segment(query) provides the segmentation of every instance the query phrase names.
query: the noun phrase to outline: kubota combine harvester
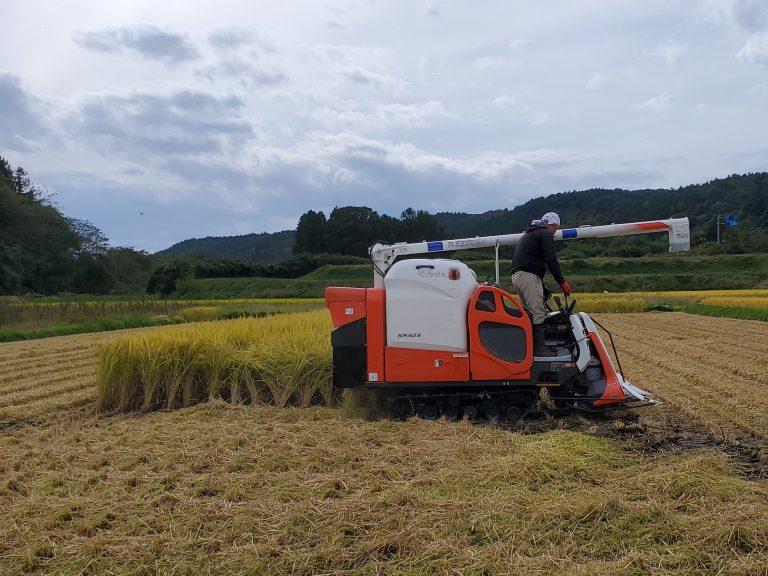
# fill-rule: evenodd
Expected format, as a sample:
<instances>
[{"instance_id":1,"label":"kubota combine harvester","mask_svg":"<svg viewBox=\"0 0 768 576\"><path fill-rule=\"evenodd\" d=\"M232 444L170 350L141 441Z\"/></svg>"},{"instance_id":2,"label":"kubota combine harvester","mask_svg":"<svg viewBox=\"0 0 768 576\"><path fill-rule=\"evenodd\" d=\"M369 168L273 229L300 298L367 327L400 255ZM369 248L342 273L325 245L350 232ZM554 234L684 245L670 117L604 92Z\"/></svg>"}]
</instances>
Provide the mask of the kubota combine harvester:
<instances>
[{"instance_id":1,"label":"kubota combine harvester","mask_svg":"<svg viewBox=\"0 0 768 576\"><path fill-rule=\"evenodd\" d=\"M562 410L603 411L619 407L634 407L653 403L646 392L625 381L618 358L615 366L594 321L586 312L574 312L575 300L561 304L545 318L546 355L534 356L531 319L516 297L499 287L499 246L515 245L523 234L505 235L419 243L375 244L370 250L374 271L374 288L327 287L325 297L333 319L333 380L335 388L386 388L391 417L403 417L415 414L425 418L484 418L490 421L517 421L536 408L542 387L547 387L551 405ZM556 241L668 232L670 253L690 250L688 218L563 229L555 233ZM496 247L496 282L479 283L473 270L461 261L435 258L397 258L486 247Z\"/></svg>"}]
</instances>

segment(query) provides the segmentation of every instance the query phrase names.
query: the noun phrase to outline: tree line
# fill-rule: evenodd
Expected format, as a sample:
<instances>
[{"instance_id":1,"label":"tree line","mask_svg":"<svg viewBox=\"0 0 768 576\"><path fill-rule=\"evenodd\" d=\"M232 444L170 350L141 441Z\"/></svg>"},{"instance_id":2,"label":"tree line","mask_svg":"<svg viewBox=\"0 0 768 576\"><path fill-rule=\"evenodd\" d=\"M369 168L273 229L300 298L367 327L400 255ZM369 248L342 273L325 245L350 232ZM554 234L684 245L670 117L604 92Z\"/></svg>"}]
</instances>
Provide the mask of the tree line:
<instances>
[{"instance_id":1,"label":"tree line","mask_svg":"<svg viewBox=\"0 0 768 576\"><path fill-rule=\"evenodd\" d=\"M0 157L0 294L25 294L30 293L47 294L68 292L98 294L121 293L133 293L143 290L155 261L148 253L129 247L110 247L107 237L89 221L65 217L54 203L52 196L32 182L27 172L21 167L13 168L5 158Z\"/></svg>"},{"instance_id":2,"label":"tree line","mask_svg":"<svg viewBox=\"0 0 768 576\"><path fill-rule=\"evenodd\" d=\"M368 207L360 206L335 207L327 219L323 212L308 211L300 217L294 237L293 254L316 254L325 253L350 255L360 257L367 257L369 247L376 243L411 242L440 239L445 233L435 218L426 211L408 208L402 212L400 219L379 213Z\"/></svg>"}]
</instances>

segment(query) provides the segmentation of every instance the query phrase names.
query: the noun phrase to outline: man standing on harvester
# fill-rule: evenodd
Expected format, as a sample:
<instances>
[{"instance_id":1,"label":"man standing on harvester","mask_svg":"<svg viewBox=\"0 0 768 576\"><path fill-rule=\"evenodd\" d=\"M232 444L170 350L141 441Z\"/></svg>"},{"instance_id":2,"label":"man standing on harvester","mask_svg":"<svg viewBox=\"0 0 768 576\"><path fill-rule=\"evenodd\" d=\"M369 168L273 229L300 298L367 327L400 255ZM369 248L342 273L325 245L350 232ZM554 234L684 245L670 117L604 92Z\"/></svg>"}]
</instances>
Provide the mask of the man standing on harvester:
<instances>
[{"instance_id":1,"label":"man standing on harvester","mask_svg":"<svg viewBox=\"0 0 768 576\"><path fill-rule=\"evenodd\" d=\"M553 235L560 226L560 218L555 212L548 212L539 220L534 220L516 246L512 261L512 283L522 302L523 306L532 316L534 347L534 355L545 355L549 352L544 343L544 329L543 322L546 315L543 279L548 269L561 288L565 296L569 296L572 292L569 284L564 278L555 252Z\"/></svg>"}]
</instances>

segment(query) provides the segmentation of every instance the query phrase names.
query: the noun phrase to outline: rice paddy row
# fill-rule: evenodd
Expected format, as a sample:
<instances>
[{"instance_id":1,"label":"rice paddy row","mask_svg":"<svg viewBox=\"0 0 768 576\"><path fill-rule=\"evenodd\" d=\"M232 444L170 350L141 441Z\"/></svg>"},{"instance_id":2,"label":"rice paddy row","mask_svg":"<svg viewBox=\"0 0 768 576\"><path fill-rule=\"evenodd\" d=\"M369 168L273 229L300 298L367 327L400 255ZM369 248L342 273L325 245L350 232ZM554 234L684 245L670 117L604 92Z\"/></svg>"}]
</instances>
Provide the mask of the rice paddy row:
<instances>
[{"instance_id":1,"label":"rice paddy row","mask_svg":"<svg viewBox=\"0 0 768 576\"><path fill-rule=\"evenodd\" d=\"M215 319L230 316L264 314L315 309L322 306L322 299L313 298L297 299L263 299L259 298L232 300L170 300L148 299L112 299L92 300L30 301L11 298L0 298L0 327L39 327L71 322L77 322L140 316L175 316L182 321L189 321Z\"/></svg>"},{"instance_id":2,"label":"rice paddy row","mask_svg":"<svg viewBox=\"0 0 768 576\"><path fill-rule=\"evenodd\" d=\"M127 336L102 345L98 352L98 408L103 411L148 410L189 406L204 400L220 398L236 403L270 403L281 407L287 404L306 406L314 402L331 403L331 352L329 342L331 323L327 310L287 314L261 319L250 318L181 326Z\"/></svg>"}]
</instances>

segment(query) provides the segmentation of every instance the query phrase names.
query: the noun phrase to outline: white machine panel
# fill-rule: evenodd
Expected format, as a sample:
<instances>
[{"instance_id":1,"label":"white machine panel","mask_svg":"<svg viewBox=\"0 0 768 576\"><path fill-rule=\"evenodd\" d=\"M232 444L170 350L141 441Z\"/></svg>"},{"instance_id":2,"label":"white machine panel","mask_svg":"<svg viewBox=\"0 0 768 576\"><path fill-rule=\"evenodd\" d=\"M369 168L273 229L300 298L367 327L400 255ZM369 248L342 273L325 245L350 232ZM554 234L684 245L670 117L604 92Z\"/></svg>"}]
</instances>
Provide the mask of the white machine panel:
<instances>
[{"instance_id":1,"label":"white machine panel","mask_svg":"<svg viewBox=\"0 0 768 576\"><path fill-rule=\"evenodd\" d=\"M387 343L388 347L463 352L468 352L467 325L467 311L469 302L478 285L475 273L467 266L459 261L444 259L409 259L396 262L385 275Z\"/></svg>"}]
</instances>

